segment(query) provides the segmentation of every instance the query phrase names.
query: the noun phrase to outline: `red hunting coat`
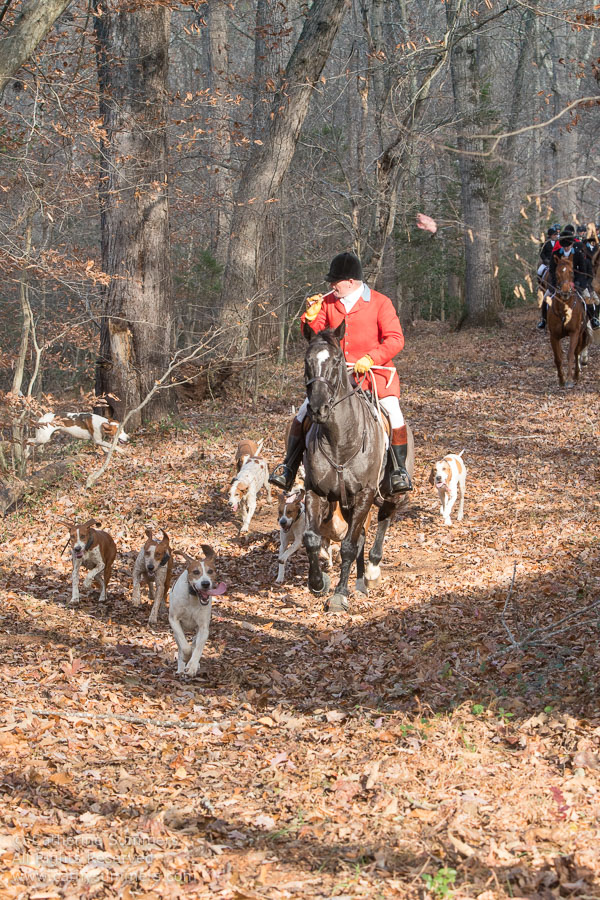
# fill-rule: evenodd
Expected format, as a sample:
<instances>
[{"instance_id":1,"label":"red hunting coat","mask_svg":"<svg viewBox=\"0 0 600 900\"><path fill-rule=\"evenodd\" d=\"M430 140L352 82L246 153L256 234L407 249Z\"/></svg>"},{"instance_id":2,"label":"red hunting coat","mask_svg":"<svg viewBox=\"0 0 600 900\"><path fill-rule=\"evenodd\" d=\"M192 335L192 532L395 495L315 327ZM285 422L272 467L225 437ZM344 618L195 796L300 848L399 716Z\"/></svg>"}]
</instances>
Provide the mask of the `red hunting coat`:
<instances>
[{"instance_id":1,"label":"red hunting coat","mask_svg":"<svg viewBox=\"0 0 600 900\"><path fill-rule=\"evenodd\" d=\"M399 379L392 360L404 348L404 337L398 317L391 300L387 296L370 289L365 283L361 296L347 315L343 302L336 300L332 292L325 295L319 313L313 322L309 323L315 332L339 326L345 317L346 323L345 335L341 343L346 360L352 364L366 354L370 355L375 365L390 366L395 370L389 387L391 372L376 370L374 374L379 397L400 396L400 386ZM365 389L370 387L370 375L364 382ZM300 318L305 322L305 314Z\"/></svg>"}]
</instances>

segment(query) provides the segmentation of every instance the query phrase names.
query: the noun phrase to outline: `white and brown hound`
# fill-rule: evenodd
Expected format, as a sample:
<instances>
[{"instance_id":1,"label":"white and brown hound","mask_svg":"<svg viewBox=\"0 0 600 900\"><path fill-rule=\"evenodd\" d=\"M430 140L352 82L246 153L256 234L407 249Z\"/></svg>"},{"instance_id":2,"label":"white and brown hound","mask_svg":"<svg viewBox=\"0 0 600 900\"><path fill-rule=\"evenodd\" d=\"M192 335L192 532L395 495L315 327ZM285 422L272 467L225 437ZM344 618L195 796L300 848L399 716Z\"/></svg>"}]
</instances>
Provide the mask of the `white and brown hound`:
<instances>
[{"instance_id":1,"label":"white and brown hound","mask_svg":"<svg viewBox=\"0 0 600 900\"><path fill-rule=\"evenodd\" d=\"M204 556L196 559L181 551L173 551L185 559L186 566L171 590L169 609L169 621L178 649L178 660L177 673L193 676L197 674L200 659L208 636L212 609L212 596L225 594L226 585L218 580L216 569L216 554L210 546L202 544L201 548ZM196 633L193 642L189 643L185 635L186 631Z\"/></svg>"},{"instance_id":2,"label":"white and brown hound","mask_svg":"<svg viewBox=\"0 0 600 900\"><path fill-rule=\"evenodd\" d=\"M284 583L286 565L288 560L300 547L306 526L305 503L305 490L300 487L295 487L291 492L281 494L279 501L279 508L280 544L278 558L278 572L276 580L277 585ZM324 502L325 514L319 528L322 540L320 552L321 559L330 567L332 563L333 544L340 544L347 532L348 526L342 515L339 504ZM370 514L365 528L369 528Z\"/></svg>"},{"instance_id":3,"label":"white and brown hound","mask_svg":"<svg viewBox=\"0 0 600 900\"><path fill-rule=\"evenodd\" d=\"M100 588L99 602L104 602L106 598L106 591L117 550L114 540L106 531L98 530L99 523L91 519L81 524L61 519L61 523L69 528L73 567L71 604L79 603L79 578L81 566L90 570L84 580L84 588L90 589L94 581Z\"/></svg>"},{"instance_id":4,"label":"white and brown hound","mask_svg":"<svg viewBox=\"0 0 600 900\"><path fill-rule=\"evenodd\" d=\"M445 525L452 526L450 515L459 493L460 499L457 520L461 522L463 518L464 500L467 470L462 458L463 451L459 454L448 454L433 466L429 478L430 483L436 487L441 504L440 511L443 516Z\"/></svg>"},{"instance_id":5,"label":"white and brown hound","mask_svg":"<svg viewBox=\"0 0 600 900\"><path fill-rule=\"evenodd\" d=\"M28 444L33 445L40 445L48 443L55 432L65 433L82 440L91 440L94 444L106 450L110 448L112 441L120 426L118 422L93 413L69 413L65 415L60 415L50 412L42 416L36 423L36 432L34 438L29 439ZM126 444L130 436L122 429L118 438L118 444Z\"/></svg>"},{"instance_id":6,"label":"white and brown hound","mask_svg":"<svg viewBox=\"0 0 600 900\"><path fill-rule=\"evenodd\" d=\"M163 529L161 540L153 538L152 528L145 528L147 540L137 556L133 570L133 584L132 601L135 606L139 606L141 602L141 582L148 584L149 598L153 603L148 622L156 625L161 605L165 607L165 599L170 586L173 566L173 558L167 533Z\"/></svg>"},{"instance_id":7,"label":"white and brown hound","mask_svg":"<svg viewBox=\"0 0 600 900\"><path fill-rule=\"evenodd\" d=\"M266 489L268 502L272 500L271 489L268 479L269 474L267 461L261 455L255 455L246 459L237 474L232 481L229 493L228 504L235 513L240 506L242 514L242 525L239 533L248 532L250 523L255 512L257 503L257 496L260 490Z\"/></svg>"}]
</instances>

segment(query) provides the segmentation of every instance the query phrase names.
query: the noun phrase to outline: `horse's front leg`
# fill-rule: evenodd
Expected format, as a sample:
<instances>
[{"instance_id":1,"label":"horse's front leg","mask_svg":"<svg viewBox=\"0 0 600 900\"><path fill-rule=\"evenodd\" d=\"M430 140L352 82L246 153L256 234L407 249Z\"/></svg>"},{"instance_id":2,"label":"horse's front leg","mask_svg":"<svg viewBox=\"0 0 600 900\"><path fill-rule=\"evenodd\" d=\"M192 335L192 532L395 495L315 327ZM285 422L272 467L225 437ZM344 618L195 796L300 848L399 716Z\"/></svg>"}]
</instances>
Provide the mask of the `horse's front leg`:
<instances>
[{"instance_id":1,"label":"horse's front leg","mask_svg":"<svg viewBox=\"0 0 600 900\"><path fill-rule=\"evenodd\" d=\"M551 345L554 357L555 366L556 366L559 383L562 388L565 384L562 365L562 350L560 340L551 333Z\"/></svg>"},{"instance_id":2,"label":"horse's front leg","mask_svg":"<svg viewBox=\"0 0 600 900\"><path fill-rule=\"evenodd\" d=\"M351 568L358 555L361 539L364 547L364 527L368 512L372 505L375 494L375 490L366 490L357 495L346 535L341 544L341 564L340 579L335 592L326 605L327 611L348 611L348 596L349 592L348 583Z\"/></svg>"},{"instance_id":3,"label":"horse's front leg","mask_svg":"<svg viewBox=\"0 0 600 900\"><path fill-rule=\"evenodd\" d=\"M379 585L381 578L380 564L383 553L383 546L388 527L392 519L396 507L394 503L390 501L385 501L379 510L376 537L370 552L368 561L365 572L365 583L368 588L373 588Z\"/></svg>"},{"instance_id":4,"label":"horse's front leg","mask_svg":"<svg viewBox=\"0 0 600 900\"><path fill-rule=\"evenodd\" d=\"M356 590L364 595L368 595L368 589L365 582L365 561L364 552L366 536L366 524L362 531L359 539L357 556L356 557L357 569L356 586Z\"/></svg>"},{"instance_id":5,"label":"horse's front leg","mask_svg":"<svg viewBox=\"0 0 600 900\"><path fill-rule=\"evenodd\" d=\"M578 367L579 369L579 362L576 351L579 336L577 332L572 332L569 336L568 361L567 370L568 380L566 386L571 387L575 384L579 376Z\"/></svg>"},{"instance_id":6,"label":"horse's front leg","mask_svg":"<svg viewBox=\"0 0 600 900\"><path fill-rule=\"evenodd\" d=\"M330 584L330 578L322 572L319 559L321 543L321 536L319 531L321 502L317 495L310 491L306 495L305 501L306 519L306 526L303 537L303 541L309 561L309 571L308 582L309 588L314 595L319 596L328 591Z\"/></svg>"}]
</instances>

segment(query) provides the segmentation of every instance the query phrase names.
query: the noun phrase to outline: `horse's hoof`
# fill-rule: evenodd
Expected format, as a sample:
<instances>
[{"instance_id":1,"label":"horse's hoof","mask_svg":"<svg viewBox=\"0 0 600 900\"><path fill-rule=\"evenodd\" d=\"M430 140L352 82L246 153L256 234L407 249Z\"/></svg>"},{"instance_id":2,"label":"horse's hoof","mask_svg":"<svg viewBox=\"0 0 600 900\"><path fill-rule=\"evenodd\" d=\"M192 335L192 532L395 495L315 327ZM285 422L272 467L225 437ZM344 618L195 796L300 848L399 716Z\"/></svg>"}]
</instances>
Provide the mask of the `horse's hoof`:
<instances>
[{"instance_id":1,"label":"horse's hoof","mask_svg":"<svg viewBox=\"0 0 600 900\"><path fill-rule=\"evenodd\" d=\"M365 579L364 577L365 584L368 589L378 587L381 582L381 570L379 565L375 565L369 560L366 565L365 570Z\"/></svg>"},{"instance_id":2,"label":"horse's hoof","mask_svg":"<svg viewBox=\"0 0 600 900\"><path fill-rule=\"evenodd\" d=\"M331 583L330 577L324 572L322 576L323 580L323 585L320 590L316 590L309 586L311 591L314 596L321 596L329 591Z\"/></svg>"},{"instance_id":3,"label":"horse's hoof","mask_svg":"<svg viewBox=\"0 0 600 900\"><path fill-rule=\"evenodd\" d=\"M364 578L356 579L356 591L361 594L368 596L368 589Z\"/></svg>"},{"instance_id":4,"label":"horse's hoof","mask_svg":"<svg viewBox=\"0 0 600 900\"><path fill-rule=\"evenodd\" d=\"M349 608L349 604L348 599L345 595L336 593L325 603L325 610L330 613L347 612Z\"/></svg>"}]
</instances>

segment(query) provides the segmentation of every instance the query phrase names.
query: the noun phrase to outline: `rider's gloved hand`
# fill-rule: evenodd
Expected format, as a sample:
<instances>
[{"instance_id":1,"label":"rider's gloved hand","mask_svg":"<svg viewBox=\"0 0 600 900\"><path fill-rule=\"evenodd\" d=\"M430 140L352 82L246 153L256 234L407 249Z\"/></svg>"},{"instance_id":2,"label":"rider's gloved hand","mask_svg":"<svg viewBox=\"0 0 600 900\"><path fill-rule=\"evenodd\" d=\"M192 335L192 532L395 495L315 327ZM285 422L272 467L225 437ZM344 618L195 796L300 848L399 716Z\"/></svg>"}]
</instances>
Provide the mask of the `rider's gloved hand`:
<instances>
[{"instance_id":1,"label":"rider's gloved hand","mask_svg":"<svg viewBox=\"0 0 600 900\"><path fill-rule=\"evenodd\" d=\"M373 366L374 362L370 355L366 354L355 362L354 367L354 373L359 375L363 375L367 373L371 368Z\"/></svg>"},{"instance_id":2,"label":"rider's gloved hand","mask_svg":"<svg viewBox=\"0 0 600 900\"><path fill-rule=\"evenodd\" d=\"M310 323L315 320L321 309L323 298L323 294L319 293L311 296L306 299L306 307L305 320Z\"/></svg>"}]
</instances>

